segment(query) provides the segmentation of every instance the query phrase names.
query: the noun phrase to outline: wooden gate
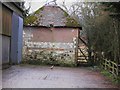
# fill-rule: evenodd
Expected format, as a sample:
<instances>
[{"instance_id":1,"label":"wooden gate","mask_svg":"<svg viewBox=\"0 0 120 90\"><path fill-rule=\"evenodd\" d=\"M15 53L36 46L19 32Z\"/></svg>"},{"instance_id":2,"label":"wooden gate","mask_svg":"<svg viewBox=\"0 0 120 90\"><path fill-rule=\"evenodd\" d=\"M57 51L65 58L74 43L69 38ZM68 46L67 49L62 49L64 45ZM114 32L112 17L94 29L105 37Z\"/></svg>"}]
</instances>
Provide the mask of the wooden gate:
<instances>
[{"instance_id":1,"label":"wooden gate","mask_svg":"<svg viewBox=\"0 0 120 90\"><path fill-rule=\"evenodd\" d=\"M77 65L88 65L88 47L87 43L80 35L80 30L79 30L77 43L76 54L76 61Z\"/></svg>"}]
</instances>

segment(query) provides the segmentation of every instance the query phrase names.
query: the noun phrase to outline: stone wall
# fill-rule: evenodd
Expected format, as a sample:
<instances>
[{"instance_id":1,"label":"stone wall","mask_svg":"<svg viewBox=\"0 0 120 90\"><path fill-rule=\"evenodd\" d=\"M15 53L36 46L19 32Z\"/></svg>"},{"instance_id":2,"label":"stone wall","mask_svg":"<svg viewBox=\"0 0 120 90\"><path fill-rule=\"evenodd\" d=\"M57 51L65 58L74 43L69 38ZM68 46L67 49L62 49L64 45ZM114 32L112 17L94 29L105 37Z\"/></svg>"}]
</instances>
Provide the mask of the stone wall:
<instances>
[{"instance_id":1,"label":"stone wall","mask_svg":"<svg viewBox=\"0 0 120 90\"><path fill-rule=\"evenodd\" d=\"M73 43L63 43L49 42L25 42L25 45L29 48L54 48L57 49L55 48L62 49L72 49L76 47L75 45L75 41L73 41ZM75 38L73 39L75 40Z\"/></svg>"},{"instance_id":2,"label":"stone wall","mask_svg":"<svg viewBox=\"0 0 120 90\"><path fill-rule=\"evenodd\" d=\"M68 29L68 27L65 31L65 28L62 32L62 30L60 31L56 29L54 29L53 33L58 33L58 31L60 35L59 36L55 34L52 34L54 38L54 40L52 40L51 35L46 36L45 34L48 33L46 34L51 34L51 32L49 32L49 28L48 27L48 31L44 29L41 29L43 30L37 28L37 30L33 29L35 30L25 28L23 36L24 41L23 54L23 59L24 61L29 63L32 64L45 64L52 65L69 66L75 66L75 54L76 42L77 34L77 30L74 32L75 31L71 31L76 29L71 28L73 29ZM64 34L64 38L63 37L61 34L61 33L65 33L68 32L67 34ZM39 31L41 30L42 32L42 35L40 32L38 33L38 29ZM69 30L70 31L66 31L67 30ZM71 34L73 32L75 33ZM36 36L35 34L36 32ZM62 39L60 39L61 37ZM37 37L39 38L36 38ZM42 38L44 39L41 39ZM48 38L50 39L47 39ZM65 38L65 41L64 39Z\"/></svg>"}]
</instances>

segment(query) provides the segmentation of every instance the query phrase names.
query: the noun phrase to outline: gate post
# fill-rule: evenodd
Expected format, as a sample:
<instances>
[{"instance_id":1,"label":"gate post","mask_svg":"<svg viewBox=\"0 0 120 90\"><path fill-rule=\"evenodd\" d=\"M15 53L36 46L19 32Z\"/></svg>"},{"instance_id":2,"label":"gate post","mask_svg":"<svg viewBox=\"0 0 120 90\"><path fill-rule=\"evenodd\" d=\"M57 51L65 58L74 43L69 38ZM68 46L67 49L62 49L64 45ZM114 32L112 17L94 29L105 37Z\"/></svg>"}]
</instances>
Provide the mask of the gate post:
<instances>
[{"instance_id":1,"label":"gate post","mask_svg":"<svg viewBox=\"0 0 120 90\"><path fill-rule=\"evenodd\" d=\"M75 62L77 66L78 61L77 63L78 55L78 37L76 37L76 41L75 48Z\"/></svg>"}]
</instances>

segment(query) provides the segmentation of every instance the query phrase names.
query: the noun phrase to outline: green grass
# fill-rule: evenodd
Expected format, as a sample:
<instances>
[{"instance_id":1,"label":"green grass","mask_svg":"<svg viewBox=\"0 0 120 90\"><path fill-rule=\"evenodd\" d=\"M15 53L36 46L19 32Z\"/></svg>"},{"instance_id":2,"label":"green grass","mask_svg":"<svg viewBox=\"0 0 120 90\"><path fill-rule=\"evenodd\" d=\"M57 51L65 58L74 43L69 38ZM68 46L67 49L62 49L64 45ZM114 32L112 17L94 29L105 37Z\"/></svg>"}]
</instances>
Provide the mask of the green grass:
<instances>
[{"instance_id":1,"label":"green grass","mask_svg":"<svg viewBox=\"0 0 120 90\"><path fill-rule=\"evenodd\" d=\"M101 67L99 66L93 66L95 67L90 67L91 70L99 72L104 76L111 82L116 85L120 85L120 77L115 76L111 73L106 70L101 69Z\"/></svg>"},{"instance_id":2,"label":"green grass","mask_svg":"<svg viewBox=\"0 0 120 90\"><path fill-rule=\"evenodd\" d=\"M120 77L117 77L112 74L109 72L105 70L101 70L101 74L102 74L106 77L114 84L120 84Z\"/></svg>"}]
</instances>

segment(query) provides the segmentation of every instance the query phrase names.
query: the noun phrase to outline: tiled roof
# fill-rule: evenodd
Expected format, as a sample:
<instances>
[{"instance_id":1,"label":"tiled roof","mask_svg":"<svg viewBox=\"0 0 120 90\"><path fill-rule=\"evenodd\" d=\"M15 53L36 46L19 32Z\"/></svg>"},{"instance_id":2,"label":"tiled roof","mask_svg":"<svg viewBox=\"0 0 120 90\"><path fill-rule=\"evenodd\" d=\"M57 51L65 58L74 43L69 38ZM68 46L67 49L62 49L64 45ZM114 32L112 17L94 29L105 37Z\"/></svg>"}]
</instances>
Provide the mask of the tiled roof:
<instances>
[{"instance_id":1,"label":"tiled roof","mask_svg":"<svg viewBox=\"0 0 120 90\"><path fill-rule=\"evenodd\" d=\"M66 26L70 27L68 26L73 27L78 27L80 26L78 22L67 14L65 11L58 6L44 5L46 6L44 6L40 8L36 11L24 19L24 23L25 25L36 26L52 26L50 25L57 26Z\"/></svg>"}]
</instances>

